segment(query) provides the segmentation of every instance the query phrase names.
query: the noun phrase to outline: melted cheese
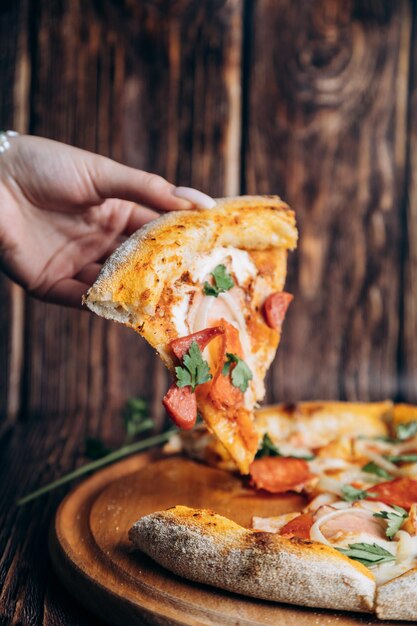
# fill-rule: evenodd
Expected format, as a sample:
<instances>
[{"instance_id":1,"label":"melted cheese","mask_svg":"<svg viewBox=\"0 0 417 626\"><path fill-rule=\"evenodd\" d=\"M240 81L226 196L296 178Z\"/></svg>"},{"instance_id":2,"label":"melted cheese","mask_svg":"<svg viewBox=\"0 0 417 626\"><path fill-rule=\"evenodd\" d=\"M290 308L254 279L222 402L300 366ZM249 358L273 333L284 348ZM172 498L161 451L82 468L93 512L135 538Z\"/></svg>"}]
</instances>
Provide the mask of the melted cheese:
<instances>
[{"instance_id":1,"label":"melted cheese","mask_svg":"<svg viewBox=\"0 0 417 626\"><path fill-rule=\"evenodd\" d=\"M190 274L194 282L202 284L210 275L213 270L220 264L224 264L234 275L239 285L243 285L249 278L256 276L257 270L249 255L246 251L230 247L219 247L214 249L208 254L200 255L196 255L189 269Z\"/></svg>"}]
</instances>

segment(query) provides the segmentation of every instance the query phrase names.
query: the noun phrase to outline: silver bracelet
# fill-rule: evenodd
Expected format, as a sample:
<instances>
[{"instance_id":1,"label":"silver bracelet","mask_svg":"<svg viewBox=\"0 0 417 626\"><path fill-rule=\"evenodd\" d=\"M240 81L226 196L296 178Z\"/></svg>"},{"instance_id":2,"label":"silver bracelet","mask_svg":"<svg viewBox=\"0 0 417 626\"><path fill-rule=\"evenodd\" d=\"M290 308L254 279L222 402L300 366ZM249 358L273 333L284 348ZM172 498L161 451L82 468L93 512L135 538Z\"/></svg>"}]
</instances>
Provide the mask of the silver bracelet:
<instances>
[{"instance_id":1,"label":"silver bracelet","mask_svg":"<svg viewBox=\"0 0 417 626\"><path fill-rule=\"evenodd\" d=\"M5 152L10 146L9 138L19 136L19 133L15 131L11 130L6 130L8 131L0 131L0 154Z\"/></svg>"}]
</instances>

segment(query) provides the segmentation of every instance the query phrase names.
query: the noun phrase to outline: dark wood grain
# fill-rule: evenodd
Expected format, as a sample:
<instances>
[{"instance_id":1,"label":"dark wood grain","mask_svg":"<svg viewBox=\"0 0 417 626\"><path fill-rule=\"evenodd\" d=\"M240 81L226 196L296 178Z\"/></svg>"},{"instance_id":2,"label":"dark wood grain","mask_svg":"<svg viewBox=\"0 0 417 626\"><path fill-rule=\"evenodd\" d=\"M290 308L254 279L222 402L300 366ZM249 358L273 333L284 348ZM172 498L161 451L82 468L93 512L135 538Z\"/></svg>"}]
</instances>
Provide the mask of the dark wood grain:
<instances>
[{"instance_id":1,"label":"dark wood grain","mask_svg":"<svg viewBox=\"0 0 417 626\"><path fill-rule=\"evenodd\" d=\"M409 3L403 2L344 2L318 0L310 3L265 1L253 4L246 156L246 187L249 192L280 193L296 210L301 235L297 253L291 257L288 287L297 296L287 320L279 356L271 377L272 398L288 401L304 398L379 399L396 395L401 273L401 213L406 145L408 67L411 20Z\"/></svg>"},{"instance_id":2,"label":"dark wood grain","mask_svg":"<svg viewBox=\"0 0 417 626\"><path fill-rule=\"evenodd\" d=\"M408 163L406 184L404 192L405 200L405 210L403 228L402 256L403 260L403 277L400 325L399 378L401 395L410 401L417 403L417 299L416 295L417 275L417 138L417 121L415 113L417 105L417 38L413 37L412 42L410 76L409 112L408 153ZM413 26L415 34L417 26L417 16L416 5L413 3Z\"/></svg>"}]
</instances>

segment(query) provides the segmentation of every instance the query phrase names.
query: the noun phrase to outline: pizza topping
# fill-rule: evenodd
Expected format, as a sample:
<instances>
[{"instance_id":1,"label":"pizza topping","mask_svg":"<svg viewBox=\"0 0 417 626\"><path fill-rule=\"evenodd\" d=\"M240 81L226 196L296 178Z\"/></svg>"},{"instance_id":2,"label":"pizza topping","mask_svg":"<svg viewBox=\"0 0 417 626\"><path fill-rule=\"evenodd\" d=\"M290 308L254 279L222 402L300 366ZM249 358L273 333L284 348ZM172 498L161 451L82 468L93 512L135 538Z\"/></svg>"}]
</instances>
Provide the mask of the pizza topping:
<instances>
[{"instance_id":1,"label":"pizza topping","mask_svg":"<svg viewBox=\"0 0 417 626\"><path fill-rule=\"evenodd\" d=\"M234 287L235 283L231 275L227 273L226 266L222 264L220 264L210 273L213 278L213 285L206 281L203 288L204 293L209 296L213 296L217 298L219 294L227 291Z\"/></svg>"},{"instance_id":2,"label":"pizza topping","mask_svg":"<svg viewBox=\"0 0 417 626\"><path fill-rule=\"evenodd\" d=\"M221 264L226 266L234 276L239 285L244 285L247 280L257 275L257 269L250 255L247 251L238 248L230 247L215 247L209 253L195 254L189 269L190 275L192 279L195 283L201 283Z\"/></svg>"},{"instance_id":3,"label":"pizza topping","mask_svg":"<svg viewBox=\"0 0 417 626\"><path fill-rule=\"evenodd\" d=\"M173 422L180 428L187 430L193 428L197 417L197 405L195 393L192 391L190 386L178 387L176 383L173 383L163 399L163 404Z\"/></svg>"},{"instance_id":4,"label":"pizza topping","mask_svg":"<svg viewBox=\"0 0 417 626\"><path fill-rule=\"evenodd\" d=\"M294 537L302 539L310 539L310 531L312 526L314 522L313 517L311 513L303 513L287 523L287 524L280 529L279 534L288 537Z\"/></svg>"},{"instance_id":5,"label":"pizza topping","mask_svg":"<svg viewBox=\"0 0 417 626\"><path fill-rule=\"evenodd\" d=\"M281 331L287 309L293 298L291 294L284 292L277 292L270 295L265 301L264 306L265 317L268 325L275 330Z\"/></svg>"},{"instance_id":6,"label":"pizza topping","mask_svg":"<svg viewBox=\"0 0 417 626\"><path fill-rule=\"evenodd\" d=\"M352 506L348 508L338 509L334 506L328 506L324 512L318 511L314 514L315 521L311 529L310 534L311 539L333 547L337 544L339 545L356 538L362 537L376 539L384 543L384 523L374 518L372 512L355 506Z\"/></svg>"},{"instance_id":7,"label":"pizza topping","mask_svg":"<svg viewBox=\"0 0 417 626\"><path fill-rule=\"evenodd\" d=\"M372 450L368 449L364 450L364 455L375 464L370 467L374 469L374 471L370 473L376 473L375 469L375 465L384 470L390 476L401 476L401 470L383 456ZM369 468L367 471L370 472Z\"/></svg>"},{"instance_id":8,"label":"pizza topping","mask_svg":"<svg viewBox=\"0 0 417 626\"><path fill-rule=\"evenodd\" d=\"M251 371L243 359L232 353L226 353L227 359L222 370L222 375L227 377L230 373L232 384L244 393L247 390L250 380L254 379Z\"/></svg>"},{"instance_id":9,"label":"pizza topping","mask_svg":"<svg viewBox=\"0 0 417 626\"><path fill-rule=\"evenodd\" d=\"M410 508L408 516L405 520L401 528L410 534L410 535L417 536L417 503L414 503Z\"/></svg>"},{"instance_id":10,"label":"pizza topping","mask_svg":"<svg viewBox=\"0 0 417 626\"><path fill-rule=\"evenodd\" d=\"M177 366L175 369L177 379L176 383L178 387L185 387L189 386L193 392L197 386L209 381L212 378L208 364L202 357L201 351L196 341L193 341L188 351L182 358L183 366Z\"/></svg>"},{"instance_id":11,"label":"pizza topping","mask_svg":"<svg viewBox=\"0 0 417 626\"><path fill-rule=\"evenodd\" d=\"M276 457L289 457L302 459L306 460L310 460L314 459L314 455L306 451L302 451L298 452L290 448L293 448L288 446L283 446L284 451L281 451L274 443L268 433L264 433L262 441L260 446L256 454L255 458L257 459L262 458L267 456ZM285 454L285 448L287 451Z\"/></svg>"},{"instance_id":12,"label":"pizza topping","mask_svg":"<svg viewBox=\"0 0 417 626\"><path fill-rule=\"evenodd\" d=\"M206 329L185 337L179 338L170 343L170 347L175 356L182 361L182 365L175 368L176 376L176 382L172 384L163 400L163 404L174 423L181 428L187 430L194 426L197 416L197 400L194 392L197 386L205 383L212 379L208 364L202 357L202 351L213 338L223 333L223 328L216 327Z\"/></svg>"},{"instance_id":13,"label":"pizza topping","mask_svg":"<svg viewBox=\"0 0 417 626\"><path fill-rule=\"evenodd\" d=\"M210 388L209 395L211 401L216 408L221 409L229 407L237 408L243 404L243 390L234 384L230 376L223 373L224 369L224 364L229 353L239 357L243 354L239 333L235 326L224 320L220 320L219 325L223 330L220 351L217 357L217 370L213 377L213 381Z\"/></svg>"},{"instance_id":14,"label":"pizza topping","mask_svg":"<svg viewBox=\"0 0 417 626\"><path fill-rule=\"evenodd\" d=\"M375 494L380 501L390 505L395 505L407 510L412 506L412 504L417 502L417 481L406 477L398 478L391 481L380 483L368 489L370 493Z\"/></svg>"},{"instance_id":15,"label":"pizza topping","mask_svg":"<svg viewBox=\"0 0 417 626\"><path fill-rule=\"evenodd\" d=\"M397 560L396 556L376 543L371 544L367 543L354 543L349 545L348 549L337 548L341 553L359 562L368 567Z\"/></svg>"},{"instance_id":16,"label":"pizza topping","mask_svg":"<svg viewBox=\"0 0 417 626\"><path fill-rule=\"evenodd\" d=\"M368 493L366 490L358 489L350 485L346 485L342 487L342 496L346 501L350 502L362 500L366 498L375 497L375 494Z\"/></svg>"},{"instance_id":17,"label":"pizza topping","mask_svg":"<svg viewBox=\"0 0 417 626\"><path fill-rule=\"evenodd\" d=\"M362 471L387 479L389 479L393 477L384 468L379 465L378 465L373 461L371 461L364 466L362 467Z\"/></svg>"},{"instance_id":18,"label":"pizza topping","mask_svg":"<svg viewBox=\"0 0 417 626\"><path fill-rule=\"evenodd\" d=\"M399 455L390 455L386 457L388 461L392 462L393 463L412 463L417 462L417 454L401 454Z\"/></svg>"},{"instance_id":19,"label":"pizza topping","mask_svg":"<svg viewBox=\"0 0 417 626\"><path fill-rule=\"evenodd\" d=\"M394 505L393 506L394 511L381 511L373 514L374 517L383 519L387 521L386 535L389 539L393 539L394 535L398 532L404 521L408 516L408 512L401 507Z\"/></svg>"},{"instance_id":20,"label":"pizza topping","mask_svg":"<svg viewBox=\"0 0 417 626\"><path fill-rule=\"evenodd\" d=\"M305 460L285 457L265 457L260 459L255 459L250 466L250 472L252 483L256 488L265 490L271 493L283 493L287 491L296 491L301 489L302 487L311 477L308 465Z\"/></svg>"},{"instance_id":21,"label":"pizza topping","mask_svg":"<svg viewBox=\"0 0 417 626\"><path fill-rule=\"evenodd\" d=\"M201 353L211 340L224 332L222 327L217 326L210 328L206 328L190 335L178 338L170 342L169 346L176 357L180 360L182 360L184 356L189 350L194 341L197 345Z\"/></svg>"},{"instance_id":22,"label":"pizza topping","mask_svg":"<svg viewBox=\"0 0 417 626\"><path fill-rule=\"evenodd\" d=\"M409 439L417 434L417 421L411 421L404 423L399 423L396 427L396 436L397 440L402 441Z\"/></svg>"}]
</instances>

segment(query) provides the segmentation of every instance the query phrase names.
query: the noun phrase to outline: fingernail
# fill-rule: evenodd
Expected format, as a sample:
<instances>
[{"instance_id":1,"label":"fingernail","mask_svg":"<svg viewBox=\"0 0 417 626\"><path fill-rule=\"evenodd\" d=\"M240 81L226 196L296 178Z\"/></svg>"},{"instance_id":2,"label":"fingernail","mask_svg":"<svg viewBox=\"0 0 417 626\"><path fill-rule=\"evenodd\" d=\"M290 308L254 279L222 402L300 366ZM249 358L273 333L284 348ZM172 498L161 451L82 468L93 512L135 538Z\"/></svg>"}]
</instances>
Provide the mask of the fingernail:
<instances>
[{"instance_id":1,"label":"fingernail","mask_svg":"<svg viewBox=\"0 0 417 626\"><path fill-rule=\"evenodd\" d=\"M216 206L216 201L209 196L195 189L186 187L176 187L173 193L173 195L177 197L188 201L195 205L198 208L206 209L210 209Z\"/></svg>"}]
</instances>

